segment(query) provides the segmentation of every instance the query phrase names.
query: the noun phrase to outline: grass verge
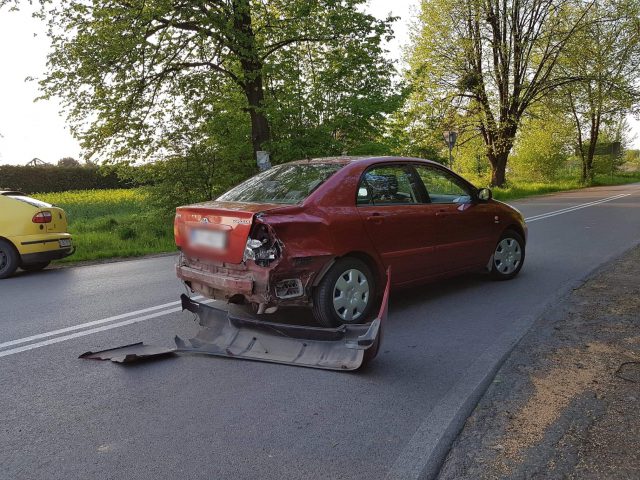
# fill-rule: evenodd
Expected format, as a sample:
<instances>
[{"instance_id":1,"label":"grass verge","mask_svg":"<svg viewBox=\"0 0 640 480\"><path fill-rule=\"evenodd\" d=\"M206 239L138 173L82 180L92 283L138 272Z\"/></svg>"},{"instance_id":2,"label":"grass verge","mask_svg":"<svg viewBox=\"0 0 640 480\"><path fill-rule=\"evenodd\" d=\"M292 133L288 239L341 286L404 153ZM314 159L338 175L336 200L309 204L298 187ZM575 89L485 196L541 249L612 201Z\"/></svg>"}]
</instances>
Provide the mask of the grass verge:
<instances>
[{"instance_id":1,"label":"grass verge","mask_svg":"<svg viewBox=\"0 0 640 480\"><path fill-rule=\"evenodd\" d=\"M494 198L501 200L510 200L551 193L582 188L584 187L579 180L573 179L562 179L546 182L537 182L515 181L505 188L493 188ZM630 173L619 173L612 175L595 175L593 186L604 186L619 185L631 183L640 182L640 172L634 172Z\"/></svg>"},{"instance_id":2,"label":"grass verge","mask_svg":"<svg viewBox=\"0 0 640 480\"><path fill-rule=\"evenodd\" d=\"M157 213L149 208L145 192L140 189L116 189L114 190L96 190L74 191L33 195L41 200L54 204L64 209L69 217L69 231L73 234L76 247L75 254L58 262L63 263L119 257L131 257L176 250L173 238L173 229L171 219Z\"/></svg>"}]
</instances>

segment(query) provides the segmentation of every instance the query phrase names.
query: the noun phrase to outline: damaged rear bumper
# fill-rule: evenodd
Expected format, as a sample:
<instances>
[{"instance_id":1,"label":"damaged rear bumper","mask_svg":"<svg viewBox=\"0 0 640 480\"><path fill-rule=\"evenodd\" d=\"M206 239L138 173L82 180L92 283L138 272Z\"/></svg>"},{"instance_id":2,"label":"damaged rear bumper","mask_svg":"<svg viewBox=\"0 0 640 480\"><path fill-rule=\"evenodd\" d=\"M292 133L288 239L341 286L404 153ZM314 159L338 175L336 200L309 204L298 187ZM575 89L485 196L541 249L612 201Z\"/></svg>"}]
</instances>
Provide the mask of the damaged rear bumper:
<instances>
[{"instance_id":1,"label":"damaged rear bumper","mask_svg":"<svg viewBox=\"0 0 640 480\"><path fill-rule=\"evenodd\" d=\"M243 277L239 276L232 276L228 274L221 274L211 273L181 265L176 265L176 272L178 277L184 281L195 283L203 284L214 290L230 291L237 294L250 295L253 293L254 282L252 278L248 276Z\"/></svg>"},{"instance_id":2,"label":"damaged rear bumper","mask_svg":"<svg viewBox=\"0 0 640 480\"><path fill-rule=\"evenodd\" d=\"M202 328L194 338L187 341L175 336L176 347L171 348L158 347L139 343L102 351L85 353L79 356L84 359L107 360L118 363L131 363L142 360L167 356L179 353L194 353L333 370L356 370L376 356L381 340L383 326L387 316L390 279L387 274L387 284L378 314L374 320L367 324L344 325L336 328L324 328L269 322L254 319L234 317L225 311L193 300L182 294L182 308L196 314Z\"/></svg>"},{"instance_id":3,"label":"damaged rear bumper","mask_svg":"<svg viewBox=\"0 0 640 480\"><path fill-rule=\"evenodd\" d=\"M331 259L326 256L302 257L291 259L283 258L268 266L261 266L252 261L248 261L241 264L228 264L199 259L182 254L175 267L177 276L193 291L208 298L229 300L233 303L242 303L237 297L242 297L244 301L267 307L288 305L309 306L311 302L310 297L310 290L314 282L327 266L331 264Z\"/></svg>"}]
</instances>

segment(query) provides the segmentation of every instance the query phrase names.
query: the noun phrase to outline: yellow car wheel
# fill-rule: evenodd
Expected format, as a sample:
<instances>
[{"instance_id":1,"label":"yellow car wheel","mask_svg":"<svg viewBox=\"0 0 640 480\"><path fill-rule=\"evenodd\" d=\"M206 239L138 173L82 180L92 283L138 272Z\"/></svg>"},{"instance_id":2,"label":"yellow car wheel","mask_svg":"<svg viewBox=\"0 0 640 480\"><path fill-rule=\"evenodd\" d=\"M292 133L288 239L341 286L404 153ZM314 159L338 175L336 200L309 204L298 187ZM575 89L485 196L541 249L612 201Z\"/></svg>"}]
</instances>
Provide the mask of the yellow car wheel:
<instances>
[{"instance_id":1,"label":"yellow car wheel","mask_svg":"<svg viewBox=\"0 0 640 480\"><path fill-rule=\"evenodd\" d=\"M19 263L19 256L12 244L4 240L0 240L0 279L6 278L12 275L18 267Z\"/></svg>"}]
</instances>

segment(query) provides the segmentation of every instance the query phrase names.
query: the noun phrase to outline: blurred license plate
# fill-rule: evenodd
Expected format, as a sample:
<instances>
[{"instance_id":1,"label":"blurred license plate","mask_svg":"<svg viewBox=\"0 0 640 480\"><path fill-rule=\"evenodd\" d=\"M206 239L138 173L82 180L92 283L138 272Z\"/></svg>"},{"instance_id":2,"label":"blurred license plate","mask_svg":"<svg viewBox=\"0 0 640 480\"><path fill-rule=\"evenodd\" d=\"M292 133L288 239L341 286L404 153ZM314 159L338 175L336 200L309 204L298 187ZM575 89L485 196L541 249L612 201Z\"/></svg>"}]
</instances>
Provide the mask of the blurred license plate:
<instances>
[{"instance_id":1,"label":"blurred license plate","mask_svg":"<svg viewBox=\"0 0 640 480\"><path fill-rule=\"evenodd\" d=\"M191 236L190 240L192 245L197 246L202 246L217 249L224 249L226 245L226 233L222 231L196 229L191 231Z\"/></svg>"},{"instance_id":2,"label":"blurred license plate","mask_svg":"<svg viewBox=\"0 0 640 480\"><path fill-rule=\"evenodd\" d=\"M71 247L72 243L70 239L62 239L60 240L59 241L59 246L60 248Z\"/></svg>"}]
</instances>

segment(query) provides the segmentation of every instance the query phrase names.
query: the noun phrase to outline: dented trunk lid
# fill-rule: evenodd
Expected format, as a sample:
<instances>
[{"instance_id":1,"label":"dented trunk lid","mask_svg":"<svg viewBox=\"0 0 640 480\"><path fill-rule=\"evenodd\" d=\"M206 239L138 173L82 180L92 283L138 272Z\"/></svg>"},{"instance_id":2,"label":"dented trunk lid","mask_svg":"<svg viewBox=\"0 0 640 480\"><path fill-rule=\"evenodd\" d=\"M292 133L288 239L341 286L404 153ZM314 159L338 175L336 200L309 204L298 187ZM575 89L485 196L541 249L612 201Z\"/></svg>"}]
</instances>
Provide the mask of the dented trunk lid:
<instances>
[{"instance_id":1,"label":"dented trunk lid","mask_svg":"<svg viewBox=\"0 0 640 480\"><path fill-rule=\"evenodd\" d=\"M245 248L256 214L284 207L279 204L254 204L237 202L211 201L187 206L177 207L174 227L176 245L188 255L227 263L238 264L242 262Z\"/></svg>"}]
</instances>

